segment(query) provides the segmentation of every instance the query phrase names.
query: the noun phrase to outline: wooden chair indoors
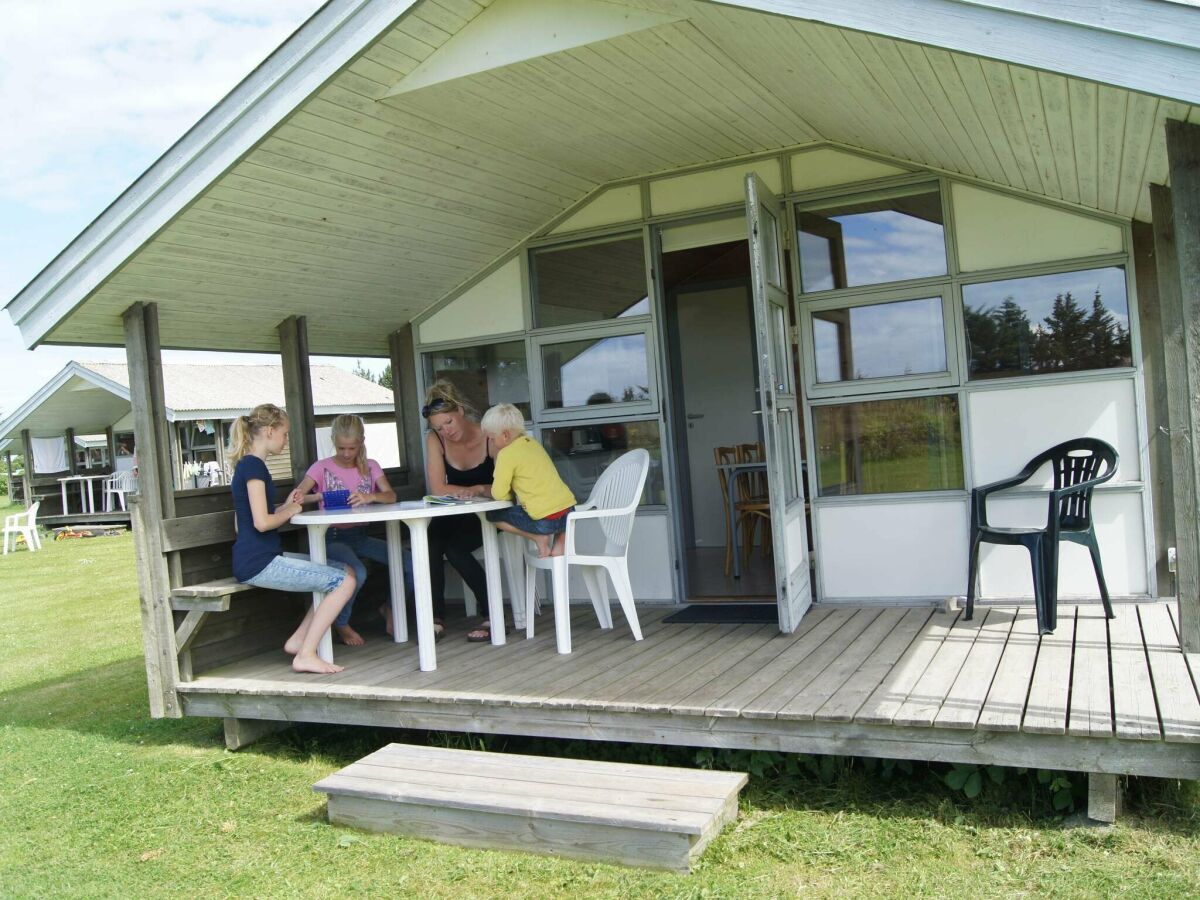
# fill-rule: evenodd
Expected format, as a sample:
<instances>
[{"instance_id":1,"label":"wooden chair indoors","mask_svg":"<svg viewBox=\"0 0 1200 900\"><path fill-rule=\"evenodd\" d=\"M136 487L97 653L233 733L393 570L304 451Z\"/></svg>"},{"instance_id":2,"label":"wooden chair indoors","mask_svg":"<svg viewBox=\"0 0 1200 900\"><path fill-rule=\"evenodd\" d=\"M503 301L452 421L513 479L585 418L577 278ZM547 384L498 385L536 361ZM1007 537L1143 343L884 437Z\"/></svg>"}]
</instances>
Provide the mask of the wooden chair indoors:
<instances>
[{"instance_id":1,"label":"wooden chair indoors","mask_svg":"<svg viewBox=\"0 0 1200 900\"><path fill-rule=\"evenodd\" d=\"M768 479L765 469L744 474L738 480L738 499L736 507L739 520L743 521L743 566L748 565L758 527L762 525L761 552L762 559L773 552L772 542L771 515L768 493ZM761 442L736 445L736 456L739 463L765 463L765 452Z\"/></svg>"}]
</instances>

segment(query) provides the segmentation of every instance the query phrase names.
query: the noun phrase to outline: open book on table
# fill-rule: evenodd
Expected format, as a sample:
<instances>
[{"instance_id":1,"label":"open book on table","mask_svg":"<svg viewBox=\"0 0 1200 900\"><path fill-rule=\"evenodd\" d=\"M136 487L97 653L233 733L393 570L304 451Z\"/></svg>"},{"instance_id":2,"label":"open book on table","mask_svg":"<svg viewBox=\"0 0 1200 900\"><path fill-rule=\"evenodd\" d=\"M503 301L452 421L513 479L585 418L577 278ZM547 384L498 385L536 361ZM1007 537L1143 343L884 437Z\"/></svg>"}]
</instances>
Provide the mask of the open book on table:
<instances>
[{"instance_id":1,"label":"open book on table","mask_svg":"<svg viewBox=\"0 0 1200 900\"><path fill-rule=\"evenodd\" d=\"M425 495L423 498L424 502L431 505L453 505L477 502L480 498L473 497L469 498L461 499L452 495Z\"/></svg>"}]
</instances>

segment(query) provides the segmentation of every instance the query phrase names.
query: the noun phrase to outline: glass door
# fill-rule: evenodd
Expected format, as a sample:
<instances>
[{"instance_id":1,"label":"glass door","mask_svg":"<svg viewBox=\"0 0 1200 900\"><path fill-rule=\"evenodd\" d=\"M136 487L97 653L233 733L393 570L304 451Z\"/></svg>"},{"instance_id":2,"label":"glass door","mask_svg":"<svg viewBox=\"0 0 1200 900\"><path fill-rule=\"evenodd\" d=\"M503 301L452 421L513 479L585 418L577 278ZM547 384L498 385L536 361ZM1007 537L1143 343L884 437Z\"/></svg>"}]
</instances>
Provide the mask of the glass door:
<instances>
[{"instance_id":1,"label":"glass door","mask_svg":"<svg viewBox=\"0 0 1200 900\"><path fill-rule=\"evenodd\" d=\"M780 630L785 633L793 632L812 601L805 513L804 481L801 475L799 420L796 385L792 363L787 290L782 242L784 222L784 205L754 173L746 177L746 204L751 264L752 294L757 341L760 400L769 494L776 580L776 592Z\"/></svg>"}]
</instances>

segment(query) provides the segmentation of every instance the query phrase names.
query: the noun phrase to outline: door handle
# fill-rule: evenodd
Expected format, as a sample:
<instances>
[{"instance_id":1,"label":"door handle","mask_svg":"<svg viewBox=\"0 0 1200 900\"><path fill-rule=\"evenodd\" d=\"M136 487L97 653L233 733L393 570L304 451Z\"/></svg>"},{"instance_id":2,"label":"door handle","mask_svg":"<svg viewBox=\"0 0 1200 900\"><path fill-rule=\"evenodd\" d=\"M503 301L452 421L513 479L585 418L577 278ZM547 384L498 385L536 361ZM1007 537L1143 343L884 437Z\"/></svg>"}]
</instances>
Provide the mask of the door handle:
<instances>
[{"instance_id":1,"label":"door handle","mask_svg":"<svg viewBox=\"0 0 1200 900\"><path fill-rule=\"evenodd\" d=\"M704 414L687 414L686 417L689 420L701 419L704 418Z\"/></svg>"},{"instance_id":2,"label":"door handle","mask_svg":"<svg viewBox=\"0 0 1200 900\"><path fill-rule=\"evenodd\" d=\"M759 409L756 409L752 411L752 415L762 415L763 410Z\"/></svg>"}]
</instances>

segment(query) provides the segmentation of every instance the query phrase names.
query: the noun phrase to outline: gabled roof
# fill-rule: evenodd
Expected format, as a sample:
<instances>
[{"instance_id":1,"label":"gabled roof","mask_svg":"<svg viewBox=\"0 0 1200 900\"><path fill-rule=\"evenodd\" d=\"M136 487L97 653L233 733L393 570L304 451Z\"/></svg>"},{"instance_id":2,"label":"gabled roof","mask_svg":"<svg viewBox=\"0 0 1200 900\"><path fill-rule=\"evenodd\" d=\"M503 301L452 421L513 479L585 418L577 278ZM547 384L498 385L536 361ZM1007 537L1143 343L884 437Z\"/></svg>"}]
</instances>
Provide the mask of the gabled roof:
<instances>
[{"instance_id":1,"label":"gabled roof","mask_svg":"<svg viewBox=\"0 0 1200 900\"><path fill-rule=\"evenodd\" d=\"M307 315L312 352L380 355L389 333L450 293L598 187L615 180L822 141L1127 218L1148 218L1147 182L1166 180L1162 119L1200 119L1200 14L1193 8L1150 0L1115 0L1095 5L1032 0L488 0L452 4L406 0L331 0L133 185L7 306L28 343L122 343L120 312L134 301L158 302L163 346L270 351L277 349L274 326L287 315Z\"/></svg>"},{"instance_id":2,"label":"gabled roof","mask_svg":"<svg viewBox=\"0 0 1200 900\"><path fill-rule=\"evenodd\" d=\"M70 427L80 434L101 433L127 416L131 410L127 367L122 363L71 362L0 424L0 439L18 442L22 431L28 429L33 436L61 436ZM284 405L282 366L276 365L167 364L163 365L164 394L168 421L232 418L265 401ZM315 414L391 412L394 408L392 391L335 366L314 366L310 367Z\"/></svg>"}]
</instances>

